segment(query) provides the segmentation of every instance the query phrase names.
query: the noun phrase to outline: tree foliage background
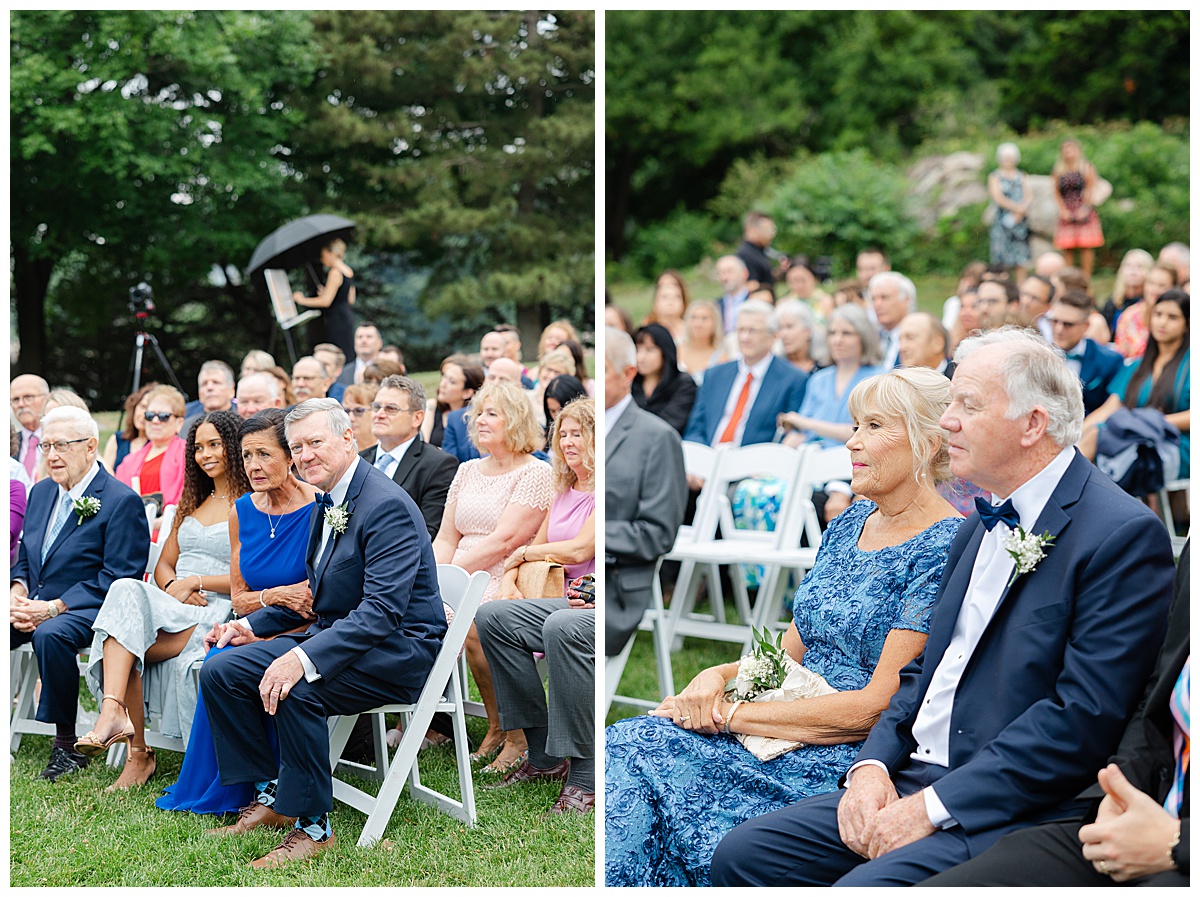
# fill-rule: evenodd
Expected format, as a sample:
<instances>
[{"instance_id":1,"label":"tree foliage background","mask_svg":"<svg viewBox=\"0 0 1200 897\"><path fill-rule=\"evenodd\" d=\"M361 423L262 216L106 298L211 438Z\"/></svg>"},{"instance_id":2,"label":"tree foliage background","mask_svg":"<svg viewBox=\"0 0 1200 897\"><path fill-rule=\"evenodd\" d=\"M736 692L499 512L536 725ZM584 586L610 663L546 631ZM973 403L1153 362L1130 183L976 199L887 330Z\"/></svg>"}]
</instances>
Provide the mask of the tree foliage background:
<instances>
[{"instance_id":1,"label":"tree foliage background","mask_svg":"<svg viewBox=\"0 0 1200 897\"><path fill-rule=\"evenodd\" d=\"M840 176L850 182L863 172L863 158L880 166L883 179L916 154L955 142L956 147L991 152L998 140L1116 123L1167 122L1189 115L1189 15L1187 11L789 11L620 11L606 14L606 249L611 259L646 251L647 230L665 246L738 238L739 224L715 221L714 211L739 176L737 165L753 162L760 173L777 174L813 161L821 153L849 153ZM1149 153L1177 156L1174 147ZM1187 187L1186 169L1174 181ZM1173 124L1166 130L1175 135L1186 129Z\"/></svg>"},{"instance_id":2,"label":"tree foliage background","mask_svg":"<svg viewBox=\"0 0 1200 897\"><path fill-rule=\"evenodd\" d=\"M454 349L471 349L481 327L506 319L520 323L528 347L551 317L567 316L590 331L593 293L595 15L591 12L289 12L25 11L10 15L13 301L20 352L16 367L74 387L98 407L113 407L127 386L136 327L126 307L127 288L144 279L154 287L158 311L148 321L188 391L203 359L220 356L235 366L247 349L266 347L273 335L265 295L241 276L257 241L286 220L318 211L355 218L360 228L349 259L360 279L358 315L378 322L416 368L431 367ZM287 364L283 342L275 338L273 350ZM165 379L152 363L147 376Z\"/></svg>"}]
</instances>

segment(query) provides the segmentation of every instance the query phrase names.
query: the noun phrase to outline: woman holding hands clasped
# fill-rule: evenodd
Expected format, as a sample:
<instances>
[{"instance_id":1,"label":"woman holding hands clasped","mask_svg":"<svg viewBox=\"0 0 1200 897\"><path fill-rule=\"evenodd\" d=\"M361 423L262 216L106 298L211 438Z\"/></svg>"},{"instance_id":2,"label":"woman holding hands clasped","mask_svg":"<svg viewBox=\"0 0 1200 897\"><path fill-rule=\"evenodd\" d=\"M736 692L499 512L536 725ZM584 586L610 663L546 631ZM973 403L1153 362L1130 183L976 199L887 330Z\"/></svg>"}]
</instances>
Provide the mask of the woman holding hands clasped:
<instances>
[{"instance_id":1,"label":"woman holding hands clasped","mask_svg":"<svg viewBox=\"0 0 1200 897\"><path fill-rule=\"evenodd\" d=\"M792 804L805 797L835 790L862 742L899 686L899 670L922 652L948 549L962 518L936 491L936 485L950 478L947 436L937 422L949 403L949 380L929 369L909 367L870 378L855 388L849 399L854 431L846 444L853 463L852 490L861 497L831 523L821 543L814 566L801 583L793 602L793 622L783 637L783 650L806 670L817 696L797 700L743 703L726 697L726 683L738 674L737 662L704 670L677 696L668 697L651 715L619 721L606 731L606 884L610 886L707 885L712 855L722 837L743 821ZM788 746L739 743L747 735L791 741Z\"/></svg>"}]
</instances>

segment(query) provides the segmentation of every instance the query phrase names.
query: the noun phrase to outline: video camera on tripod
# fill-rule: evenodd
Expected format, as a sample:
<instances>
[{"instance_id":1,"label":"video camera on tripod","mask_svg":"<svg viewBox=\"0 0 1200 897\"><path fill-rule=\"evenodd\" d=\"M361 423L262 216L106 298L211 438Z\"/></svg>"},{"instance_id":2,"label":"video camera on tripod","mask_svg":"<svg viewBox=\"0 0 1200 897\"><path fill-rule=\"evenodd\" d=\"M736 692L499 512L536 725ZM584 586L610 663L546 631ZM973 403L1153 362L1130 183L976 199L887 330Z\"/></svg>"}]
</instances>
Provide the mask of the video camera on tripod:
<instances>
[{"instance_id":1,"label":"video camera on tripod","mask_svg":"<svg viewBox=\"0 0 1200 897\"><path fill-rule=\"evenodd\" d=\"M129 310L139 318L144 318L151 312L155 311L155 306L153 300L153 290L144 280L128 290L129 299L128 304Z\"/></svg>"}]
</instances>

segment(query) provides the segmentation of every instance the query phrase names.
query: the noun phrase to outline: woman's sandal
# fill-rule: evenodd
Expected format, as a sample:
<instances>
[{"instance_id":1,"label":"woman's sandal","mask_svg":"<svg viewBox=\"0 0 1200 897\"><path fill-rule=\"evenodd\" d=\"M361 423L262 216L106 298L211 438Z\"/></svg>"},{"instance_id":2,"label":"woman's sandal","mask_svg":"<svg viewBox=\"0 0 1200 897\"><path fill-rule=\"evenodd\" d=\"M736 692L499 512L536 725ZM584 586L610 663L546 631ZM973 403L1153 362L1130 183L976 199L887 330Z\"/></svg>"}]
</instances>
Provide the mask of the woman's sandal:
<instances>
[{"instance_id":1,"label":"woman's sandal","mask_svg":"<svg viewBox=\"0 0 1200 897\"><path fill-rule=\"evenodd\" d=\"M482 763L490 761L500 754L506 740L502 739L495 747L490 750L485 752L481 750L473 753L469 755L470 761L475 764Z\"/></svg>"},{"instance_id":2,"label":"woman's sandal","mask_svg":"<svg viewBox=\"0 0 1200 897\"><path fill-rule=\"evenodd\" d=\"M102 743L95 734L94 730L90 731L75 743L74 747L75 751L86 756L98 756L107 752L109 748L120 742L128 742L135 733L135 729L129 717L127 705L114 695L104 694L102 700L112 700L119 704L125 714L126 727Z\"/></svg>"},{"instance_id":3,"label":"woman's sandal","mask_svg":"<svg viewBox=\"0 0 1200 897\"><path fill-rule=\"evenodd\" d=\"M106 793L113 793L126 790L133 787L137 787L146 783L155 774L157 767L154 749L149 747L140 747L128 745L128 751L131 753L144 753L148 755L148 759L155 760L154 764L151 768L150 773L143 782L126 785L118 785L119 782L109 786L104 789Z\"/></svg>"},{"instance_id":4,"label":"woman's sandal","mask_svg":"<svg viewBox=\"0 0 1200 897\"><path fill-rule=\"evenodd\" d=\"M500 759L498 755L495 761L484 767L480 772L492 775L503 775L519 766L527 758L528 750L522 752L509 762L501 766L497 765Z\"/></svg>"}]
</instances>

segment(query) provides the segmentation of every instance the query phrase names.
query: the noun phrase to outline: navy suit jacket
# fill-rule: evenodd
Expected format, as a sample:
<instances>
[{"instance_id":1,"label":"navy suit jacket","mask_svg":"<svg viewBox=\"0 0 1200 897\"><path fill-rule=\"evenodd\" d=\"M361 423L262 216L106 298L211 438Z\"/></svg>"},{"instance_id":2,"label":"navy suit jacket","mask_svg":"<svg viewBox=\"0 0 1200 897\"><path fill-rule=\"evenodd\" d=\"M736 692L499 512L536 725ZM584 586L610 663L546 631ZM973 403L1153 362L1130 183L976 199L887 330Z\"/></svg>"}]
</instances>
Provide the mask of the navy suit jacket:
<instances>
[{"instance_id":1,"label":"navy suit jacket","mask_svg":"<svg viewBox=\"0 0 1200 897\"><path fill-rule=\"evenodd\" d=\"M441 450L456 457L460 462L464 462L482 457L468 436L465 418L469 407L465 406L463 408L450 412L447 416L444 428Z\"/></svg>"},{"instance_id":2,"label":"navy suit jacket","mask_svg":"<svg viewBox=\"0 0 1200 897\"><path fill-rule=\"evenodd\" d=\"M142 579L147 564L150 540L143 502L134 491L111 475L102 466L83 494L100 500L100 509L94 516L81 520L72 512L43 562L41 555L45 535L52 523L51 516L57 508L58 485L48 478L34 485L30 494L18 559L10 578L26 581L30 599L43 600L61 599L70 610L99 608L113 582L123 578Z\"/></svg>"},{"instance_id":3,"label":"navy suit jacket","mask_svg":"<svg viewBox=\"0 0 1200 897\"><path fill-rule=\"evenodd\" d=\"M808 375L778 357L773 356L754 402L747 411L741 446L774 441L778 414L798 410L803 401ZM738 362L733 360L706 371L684 433L684 440L711 445L730 393L737 376Z\"/></svg>"},{"instance_id":4,"label":"navy suit jacket","mask_svg":"<svg viewBox=\"0 0 1200 897\"><path fill-rule=\"evenodd\" d=\"M346 532L331 535L332 549L319 558L323 519L319 506L314 506L306 563L316 620L306 632L281 636L297 640L323 678L335 678L353 664L355 670L387 682L403 683L417 689L423 685L447 630L431 540L418 508L405 491L365 461L359 463L352 477L346 500L349 512ZM272 605L253 614L254 633L263 638L294 627L294 615Z\"/></svg>"},{"instance_id":5,"label":"navy suit jacket","mask_svg":"<svg viewBox=\"0 0 1200 897\"><path fill-rule=\"evenodd\" d=\"M1006 590L969 661L955 695L950 724L949 769L933 788L970 841L973 855L1010 829L1079 813L1078 794L1089 785L1112 752L1136 706L1164 636L1172 590L1173 558L1167 533L1158 518L1077 453L1033 528L1056 537L1036 569L1017 578ZM953 633L985 527L973 512L952 542L923 654L902 670L900 687L855 760L878 759L893 773L905 767L916 744L910 731L932 677Z\"/></svg>"},{"instance_id":6,"label":"navy suit jacket","mask_svg":"<svg viewBox=\"0 0 1200 897\"><path fill-rule=\"evenodd\" d=\"M1120 353L1089 339L1086 345L1081 363L1080 377L1082 385L1085 413L1090 413L1102 405L1108 399L1108 386L1124 365L1124 358Z\"/></svg>"},{"instance_id":7,"label":"navy suit jacket","mask_svg":"<svg viewBox=\"0 0 1200 897\"><path fill-rule=\"evenodd\" d=\"M425 442L418 434L391 475L392 480L407 492L419 508L431 538L435 537L440 527L448 491L459 466L456 458ZM369 464L374 465L380 446L375 446L361 451L360 456Z\"/></svg>"}]
</instances>

